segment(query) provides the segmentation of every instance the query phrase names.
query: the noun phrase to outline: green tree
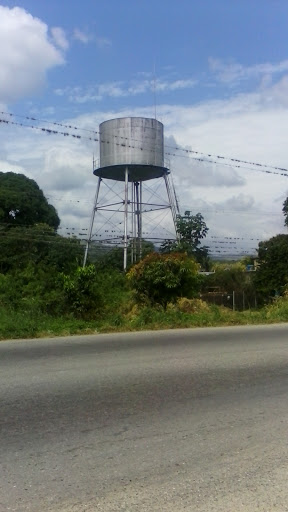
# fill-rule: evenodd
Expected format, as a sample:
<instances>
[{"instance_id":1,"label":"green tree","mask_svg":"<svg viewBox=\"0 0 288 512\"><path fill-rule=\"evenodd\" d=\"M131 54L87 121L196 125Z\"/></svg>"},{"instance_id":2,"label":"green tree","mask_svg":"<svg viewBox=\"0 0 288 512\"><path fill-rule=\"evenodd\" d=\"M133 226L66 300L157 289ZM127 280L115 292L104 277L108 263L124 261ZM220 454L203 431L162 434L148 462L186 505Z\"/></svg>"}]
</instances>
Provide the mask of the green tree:
<instances>
[{"instance_id":1,"label":"green tree","mask_svg":"<svg viewBox=\"0 0 288 512\"><path fill-rule=\"evenodd\" d=\"M284 201L282 210L284 215L285 220L284 222L285 226L288 226L288 197Z\"/></svg>"},{"instance_id":2,"label":"green tree","mask_svg":"<svg viewBox=\"0 0 288 512\"><path fill-rule=\"evenodd\" d=\"M31 263L21 270L15 269L11 273L0 274L0 304L10 309L27 313L27 315L31 315L40 313L61 315L64 311L64 295L62 282L59 277L59 273L52 268L39 265L38 266Z\"/></svg>"},{"instance_id":3,"label":"green tree","mask_svg":"<svg viewBox=\"0 0 288 512\"><path fill-rule=\"evenodd\" d=\"M245 260L234 262L218 262L213 264L212 269L214 273L204 277L201 289L201 291L204 295L204 300L217 302L217 296L220 304L221 299L223 304L232 306L233 304L232 300L233 292L236 292L235 299L236 307L241 308L243 304L247 307L255 307L256 290L253 283L253 279L255 272L246 272ZM251 264L252 259L247 257L246 260Z\"/></svg>"},{"instance_id":4,"label":"green tree","mask_svg":"<svg viewBox=\"0 0 288 512\"><path fill-rule=\"evenodd\" d=\"M262 294L263 298L267 298L275 296L282 295L288 282L288 269L287 265L288 257L288 235L284 234L280 234L270 239L259 243L258 254L258 264L254 279L256 289Z\"/></svg>"},{"instance_id":5,"label":"green tree","mask_svg":"<svg viewBox=\"0 0 288 512\"><path fill-rule=\"evenodd\" d=\"M24 175L11 172L0 172L0 224L9 228L16 226L30 226L41 223L44 223L56 230L59 226L60 220L54 207L49 204L42 191L34 180L30 179Z\"/></svg>"},{"instance_id":6,"label":"green tree","mask_svg":"<svg viewBox=\"0 0 288 512\"><path fill-rule=\"evenodd\" d=\"M205 291L211 290L211 288L216 288L223 292L231 293L234 291L239 292L243 292L248 286L248 276L245 272L246 268L244 263L240 261L231 263L214 263L212 268L213 268L214 273L210 275L206 276L205 280L203 280L203 286L202 290Z\"/></svg>"},{"instance_id":7,"label":"green tree","mask_svg":"<svg viewBox=\"0 0 288 512\"><path fill-rule=\"evenodd\" d=\"M96 315L103 306L103 300L99 286L96 269L95 269L94 265L88 265L84 268L78 267L74 273L68 275L62 274L63 282L63 288L65 296L66 310L72 313L79 318L90 319L95 318Z\"/></svg>"},{"instance_id":8,"label":"green tree","mask_svg":"<svg viewBox=\"0 0 288 512\"><path fill-rule=\"evenodd\" d=\"M94 257L93 252L93 247L90 251L89 260L99 266L99 265L103 268L112 268L123 272L123 263L124 251L123 247L119 247L109 248L105 251L105 247L103 245L101 248L101 256L97 256L97 251ZM153 243L144 239L142 242L142 259L148 254L155 251L155 248ZM127 254L128 269L131 265L131 242L129 243Z\"/></svg>"},{"instance_id":9,"label":"green tree","mask_svg":"<svg viewBox=\"0 0 288 512\"><path fill-rule=\"evenodd\" d=\"M80 241L75 238L69 238L62 237L56 233L60 220L54 207L49 204L42 191L34 180L30 179L23 175L10 172L4 173L0 171L0 273L21 271L29 265L39 266L60 272L67 272L76 268L80 263L83 253Z\"/></svg>"},{"instance_id":10,"label":"green tree","mask_svg":"<svg viewBox=\"0 0 288 512\"><path fill-rule=\"evenodd\" d=\"M198 213L192 216L190 211L185 211L184 216L178 216L176 222L177 240L168 240L164 242L160 248L160 252L164 253L177 252L185 253L189 256L193 256L203 269L208 270L209 264L208 248L200 245L202 241L206 236L209 229L207 226L201 213Z\"/></svg>"},{"instance_id":11,"label":"green tree","mask_svg":"<svg viewBox=\"0 0 288 512\"><path fill-rule=\"evenodd\" d=\"M175 300L179 297L192 297L196 295L199 289L200 283L198 272L199 266L193 259L182 253L159 254L155 252L148 255L141 261L130 269L127 276L131 286L134 290L138 301L148 301L151 303L158 303L166 307L167 303Z\"/></svg>"},{"instance_id":12,"label":"green tree","mask_svg":"<svg viewBox=\"0 0 288 512\"><path fill-rule=\"evenodd\" d=\"M30 265L52 268L59 272L67 272L76 268L80 264L83 257L83 249L80 245L80 241L75 238L66 238L57 234L54 229L45 224L39 224L29 227L17 226L12 229L0 229L0 272L4 273L23 269Z\"/></svg>"}]
</instances>

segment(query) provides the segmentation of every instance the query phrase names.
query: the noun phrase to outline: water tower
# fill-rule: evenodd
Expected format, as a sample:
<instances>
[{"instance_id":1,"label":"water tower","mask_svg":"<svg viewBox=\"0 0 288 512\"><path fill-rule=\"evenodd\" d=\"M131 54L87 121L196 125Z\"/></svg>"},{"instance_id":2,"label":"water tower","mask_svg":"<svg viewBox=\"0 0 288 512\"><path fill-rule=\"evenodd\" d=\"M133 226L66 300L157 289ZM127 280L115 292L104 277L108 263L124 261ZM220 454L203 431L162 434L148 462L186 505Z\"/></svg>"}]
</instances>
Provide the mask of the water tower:
<instances>
[{"instance_id":1,"label":"water tower","mask_svg":"<svg viewBox=\"0 0 288 512\"><path fill-rule=\"evenodd\" d=\"M127 267L128 244L131 248L131 261L135 262L142 254L142 217L144 212L164 208L170 208L175 228L176 217L179 212L175 191L173 185L169 179L170 171L164 163L164 145L163 124L156 119L137 117L126 117L109 120L101 123L99 127L100 139L100 158L99 167L93 169L94 175L98 177L95 199L91 219L84 259L85 266L90 243L92 239L93 224L100 204L100 192L102 180L109 180L124 182L124 191L120 203L112 205L108 203L101 206L101 211L113 211L112 207L121 206L124 218L123 225L122 244L124 248L123 265L125 271ZM158 178L163 178L163 184L166 190L168 201L166 205L143 202L143 188L148 180L154 180ZM128 233L128 225L131 226L130 237Z\"/></svg>"}]
</instances>

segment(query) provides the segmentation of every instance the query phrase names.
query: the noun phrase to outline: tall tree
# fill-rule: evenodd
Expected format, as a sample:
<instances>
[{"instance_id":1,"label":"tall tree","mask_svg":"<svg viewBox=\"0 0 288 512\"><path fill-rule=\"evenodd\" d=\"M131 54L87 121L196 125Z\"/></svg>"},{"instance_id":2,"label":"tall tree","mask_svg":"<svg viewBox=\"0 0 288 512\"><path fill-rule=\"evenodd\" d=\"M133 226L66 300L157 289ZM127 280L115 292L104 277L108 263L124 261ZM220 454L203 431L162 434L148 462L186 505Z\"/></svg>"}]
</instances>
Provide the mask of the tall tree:
<instances>
[{"instance_id":1,"label":"tall tree","mask_svg":"<svg viewBox=\"0 0 288 512\"><path fill-rule=\"evenodd\" d=\"M259 243L258 254L258 267L255 273L255 285L257 290L266 298L277 295L281 295L288 283L288 269L287 265L288 257L288 235L284 234L280 234L266 241Z\"/></svg>"},{"instance_id":2,"label":"tall tree","mask_svg":"<svg viewBox=\"0 0 288 512\"><path fill-rule=\"evenodd\" d=\"M58 235L56 231L60 222L58 215L54 207L49 204L42 191L34 180L28 178L24 175L11 172L4 173L0 171L0 273L21 271L30 265L57 271L68 271L77 267L80 263L83 256L83 249L80 245L80 241L74 238L69 239Z\"/></svg>"},{"instance_id":3,"label":"tall tree","mask_svg":"<svg viewBox=\"0 0 288 512\"><path fill-rule=\"evenodd\" d=\"M20 226L16 226L12 229L0 229L0 273L21 271L29 265L35 265L44 268L61 272L66 272L76 268L82 262L83 256L83 248L80 244L80 240L75 238L68 238L58 235L54 229L45 224L38 224L30 227Z\"/></svg>"},{"instance_id":4,"label":"tall tree","mask_svg":"<svg viewBox=\"0 0 288 512\"><path fill-rule=\"evenodd\" d=\"M198 213L192 216L190 211L185 211L183 216L178 215L176 222L176 228L178 239L174 241L168 240L163 243L160 249L162 253L176 252L185 253L189 256L193 256L198 263L206 270L209 266L208 248L200 245L202 241L206 236L209 229L207 226L201 213Z\"/></svg>"},{"instance_id":5,"label":"tall tree","mask_svg":"<svg viewBox=\"0 0 288 512\"><path fill-rule=\"evenodd\" d=\"M288 197L284 201L282 210L284 215L285 220L284 222L285 226L288 226Z\"/></svg>"},{"instance_id":6,"label":"tall tree","mask_svg":"<svg viewBox=\"0 0 288 512\"><path fill-rule=\"evenodd\" d=\"M36 182L22 174L18 174L11 172L0 172L0 224L7 227L16 226L31 226L42 222L56 230L59 226L60 220L55 208L49 204L42 191Z\"/></svg>"}]
</instances>

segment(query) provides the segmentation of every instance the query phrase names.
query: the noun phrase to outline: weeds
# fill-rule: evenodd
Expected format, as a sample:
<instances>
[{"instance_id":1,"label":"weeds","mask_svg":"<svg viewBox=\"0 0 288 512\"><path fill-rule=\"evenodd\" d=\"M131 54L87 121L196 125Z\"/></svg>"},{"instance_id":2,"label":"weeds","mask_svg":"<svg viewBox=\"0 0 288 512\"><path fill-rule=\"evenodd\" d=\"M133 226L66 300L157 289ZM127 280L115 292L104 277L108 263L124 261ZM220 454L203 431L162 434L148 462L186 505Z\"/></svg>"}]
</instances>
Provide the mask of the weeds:
<instances>
[{"instance_id":1,"label":"weeds","mask_svg":"<svg viewBox=\"0 0 288 512\"><path fill-rule=\"evenodd\" d=\"M258 324L288 322L288 296L276 299L269 305L257 310L248 310L241 312L233 311L222 306L210 305L198 299L191 299L181 298L175 303L168 304L166 308L160 305L150 306L146 304L142 306L134 302L132 294L124 286L112 288L104 307L88 320L77 318L71 313L59 315L43 312L43 305L39 306L39 302L30 298L21 300L21 307L6 303L2 300L0 304L0 340L8 339L57 336L81 334L91 334L105 332L117 332L182 328Z\"/></svg>"}]
</instances>

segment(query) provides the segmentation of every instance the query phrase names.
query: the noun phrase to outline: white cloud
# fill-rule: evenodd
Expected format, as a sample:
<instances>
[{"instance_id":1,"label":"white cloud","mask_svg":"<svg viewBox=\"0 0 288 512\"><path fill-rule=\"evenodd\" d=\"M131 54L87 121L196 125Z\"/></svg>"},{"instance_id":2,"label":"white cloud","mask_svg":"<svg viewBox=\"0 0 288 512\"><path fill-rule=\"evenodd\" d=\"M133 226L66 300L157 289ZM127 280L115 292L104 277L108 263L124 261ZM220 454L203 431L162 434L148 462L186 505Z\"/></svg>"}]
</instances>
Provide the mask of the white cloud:
<instances>
[{"instance_id":1,"label":"white cloud","mask_svg":"<svg viewBox=\"0 0 288 512\"><path fill-rule=\"evenodd\" d=\"M79 28L75 28L73 32L73 38L78 41L84 44L88 44L88 43L93 41L95 42L97 47L101 49L108 48L112 46L112 42L109 38L96 36L93 36L90 32L81 30Z\"/></svg>"},{"instance_id":2,"label":"white cloud","mask_svg":"<svg viewBox=\"0 0 288 512\"><path fill-rule=\"evenodd\" d=\"M64 61L63 53L49 40L47 25L39 19L32 16L22 8L17 7L10 9L0 5L0 102L10 103L18 99L29 95L41 88L45 83L46 74L48 70L56 66L63 65Z\"/></svg>"},{"instance_id":3,"label":"white cloud","mask_svg":"<svg viewBox=\"0 0 288 512\"><path fill-rule=\"evenodd\" d=\"M174 91L180 89L185 89L194 87L197 83L197 81L193 79L188 79L184 80L166 81L156 80L156 90L163 91Z\"/></svg>"},{"instance_id":4,"label":"white cloud","mask_svg":"<svg viewBox=\"0 0 288 512\"><path fill-rule=\"evenodd\" d=\"M131 95L132 96L146 93L147 91L151 91L153 87L153 81L151 80L143 80L141 81L133 82L132 84L128 86L127 93Z\"/></svg>"},{"instance_id":5,"label":"white cloud","mask_svg":"<svg viewBox=\"0 0 288 512\"><path fill-rule=\"evenodd\" d=\"M79 41L84 44L87 44L91 39L91 37L86 33L77 28L75 28L73 32L73 35L74 39Z\"/></svg>"},{"instance_id":6,"label":"white cloud","mask_svg":"<svg viewBox=\"0 0 288 512\"><path fill-rule=\"evenodd\" d=\"M284 230L282 204L288 189L288 178L262 172L266 168L239 169L230 161L230 166L210 164L204 155L204 162L198 162L182 151L174 150L177 147L210 154L212 160L217 160L217 155L274 165L287 168L287 140L288 114L287 103L288 81L283 77L278 83L250 94L233 96L229 99L209 101L194 105L157 105L158 119L164 123L166 150L178 156L170 156L173 175L182 210L188 209L195 213L201 211L210 229L209 237L222 237L249 238L239 241L241 248L258 246L257 238L268 238ZM67 137L49 136L18 128L15 138L15 127L4 126L1 130L1 160L25 173L36 180L58 209L63 226L73 226L88 227L97 181L92 172L92 154L98 155L98 145L85 139L77 140ZM128 109L121 111L96 111L71 119L62 120L63 124L68 124L82 128L96 130L102 121L116 117L135 116L153 117L153 105L145 108ZM116 88L125 89L121 83L110 85ZM99 213L98 223L105 222ZM118 94L116 89L110 93ZM165 197L164 187L161 194Z\"/></svg>"},{"instance_id":7,"label":"white cloud","mask_svg":"<svg viewBox=\"0 0 288 512\"><path fill-rule=\"evenodd\" d=\"M87 157L83 155L83 149L77 145L67 144L62 141L57 143L50 148L47 148L45 154L45 161L43 167L42 184L46 189L48 188L52 191L64 192L82 188L83 180L87 166ZM78 164L76 168L75 164L76 160Z\"/></svg>"},{"instance_id":8,"label":"white cloud","mask_svg":"<svg viewBox=\"0 0 288 512\"><path fill-rule=\"evenodd\" d=\"M240 194L236 196L234 195L221 203L217 203L217 207L219 208L223 207L225 209L237 211L246 211L249 209L253 208L255 205L255 199L250 195L245 195L241 193L242 194Z\"/></svg>"},{"instance_id":9,"label":"white cloud","mask_svg":"<svg viewBox=\"0 0 288 512\"><path fill-rule=\"evenodd\" d=\"M103 37L96 37L96 43L99 48L107 48L112 46L112 41L110 39Z\"/></svg>"},{"instance_id":10,"label":"white cloud","mask_svg":"<svg viewBox=\"0 0 288 512\"><path fill-rule=\"evenodd\" d=\"M177 168L179 164L179 156L181 159L181 178L175 179L179 189L190 189L194 186L203 187L211 187L215 188L222 187L237 187L245 185L246 181L232 165L218 165L214 163L209 163L210 158L204 157L199 157L201 161L196 157L195 158L191 157L189 158L177 151L176 156L171 158L171 164L172 168L176 167Z\"/></svg>"},{"instance_id":11,"label":"white cloud","mask_svg":"<svg viewBox=\"0 0 288 512\"><path fill-rule=\"evenodd\" d=\"M284 60L277 63L268 63L257 64L253 66L244 66L236 62L225 63L225 62L219 59L210 58L209 61L210 70L214 73L219 81L228 84L234 84L246 80L264 77L265 81L269 83L270 78L274 75L278 75L283 73L288 72L288 60Z\"/></svg>"},{"instance_id":12,"label":"white cloud","mask_svg":"<svg viewBox=\"0 0 288 512\"><path fill-rule=\"evenodd\" d=\"M147 79L140 81L135 81L128 83L122 81L106 82L85 88L77 86L72 88L68 87L64 89L57 89L53 92L59 96L67 96L70 102L83 104L90 102L100 101L107 97L125 97L134 96L150 92L156 89L157 93L189 89L195 86L197 82L193 79L179 80L170 81L157 79L154 84L154 80L148 80Z\"/></svg>"},{"instance_id":13,"label":"white cloud","mask_svg":"<svg viewBox=\"0 0 288 512\"><path fill-rule=\"evenodd\" d=\"M102 98L102 97L106 96L111 97L117 97L126 96L127 94L125 90L121 86L121 82L116 82L112 83L108 83L100 84L97 88L97 92L98 96Z\"/></svg>"},{"instance_id":14,"label":"white cloud","mask_svg":"<svg viewBox=\"0 0 288 512\"><path fill-rule=\"evenodd\" d=\"M0 5L0 101L9 103L34 92L45 84L46 73L49 69L64 64L64 59L63 54L49 41L48 32L48 27L40 20L32 16L23 9L17 7L10 9Z\"/></svg>"},{"instance_id":15,"label":"white cloud","mask_svg":"<svg viewBox=\"0 0 288 512\"><path fill-rule=\"evenodd\" d=\"M65 31L60 27L53 27L51 30L51 35L52 33L53 40L58 47L63 50L67 50L69 47L69 43L66 37Z\"/></svg>"},{"instance_id":16,"label":"white cloud","mask_svg":"<svg viewBox=\"0 0 288 512\"><path fill-rule=\"evenodd\" d=\"M138 71L137 74L137 76L141 76L140 77L153 79L153 74L150 70L149 72L145 71Z\"/></svg>"},{"instance_id":17,"label":"white cloud","mask_svg":"<svg viewBox=\"0 0 288 512\"><path fill-rule=\"evenodd\" d=\"M24 168L20 166L7 161L7 160L2 159L4 160L0 160L0 172L13 172L19 174L24 174Z\"/></svg>"},{"instance_id":18,"label":"white cloud","mask_svg":"<svg viewBox=\"0 0 288 512\"><path fill-rule=\"evenodd\" d=\"M52 106L48 106L40 108L36 107L35 107L33 102L31 102L31 106L29 112L29 113L35 117L39 117L42 119L47 117L54 116L54 118L57 113L57 111L56 107Z\"/></svg>"}]
</instances>

